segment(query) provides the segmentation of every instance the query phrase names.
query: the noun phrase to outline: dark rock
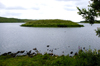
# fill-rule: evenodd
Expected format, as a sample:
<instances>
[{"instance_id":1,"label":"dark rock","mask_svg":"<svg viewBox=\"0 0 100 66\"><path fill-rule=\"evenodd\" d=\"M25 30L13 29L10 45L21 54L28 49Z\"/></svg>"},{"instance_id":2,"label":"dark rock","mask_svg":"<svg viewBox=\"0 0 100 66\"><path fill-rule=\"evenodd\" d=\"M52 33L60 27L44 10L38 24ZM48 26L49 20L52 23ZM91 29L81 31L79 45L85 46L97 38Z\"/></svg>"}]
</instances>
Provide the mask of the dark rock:
<instances>
[{"instance_id":1,"label":"dark rock","mask_svg":"<svg viewBox=\"0 0 100 66\"><path fill-rule=\"evenodd\" d=\"M53 52L53 50L48 50L51 52Z\"/></svg>"},{"instance_id":2,"label":"dark rock","mask_svg":"<svg viewBox=\"0 0 100 66\"><path fill-rule=\"evenodd\" d=\"M25 51L20 51L20 53L24 53L26 51L24 50Z\"/></svg>"},{"instance_id":3,"label":"dark rock","mask_svg":"<svg viewBox=\"0 0 100 66\"><path fill-rule=\"evenodd\" d=\"M71 51L70 54L73 54L73 51Z\"/></svg>"},{"instance_id":4,"label":"dark rock","mask_svg":"<svg viewBox=\"0 0 100 66\"><path fill-rule=\"evenodd\" d=\"M57 48L54 49L57 50Z\"/></svg>"},{"instance_id":5,"label":"dark rock","mask_svg":"<svg viewBox=\"0 0 100 66\"><path fill-rule=\"evenodd\" d=\"M49 45L46 46L49 47Z\"/></svg>"},{"instance_id":6,"label":"dark rock","mask_svg":"<svg viewBox=\"0 0 100 66\"><path fill-rule=\"evenodd\" d=\"M54 54L53 56L57 57L59 56Z\"/></svg>"},{"instance_id":7,"label":"dark rock","mask_svg":"<svg viewBox=\"0 0 100 66\"><path fill-rule=\"evenodd\" d=\"M85 47L82 48L85 49Z\"/></svg>"},{"instance_id":8,"label":"dark rock","mask_svg":"<svg viewBox=\"0 0 100 66\"><path fill-rule=\"evenodd\" d=\"M58 48L53 49L56 50L60 48Z\"/></svg>"},{"instance_id":9,"label":"dark rock","mask_svg":"<svg viewBox=\"0 0 100 66\"><path fill-rule=\"evenodd\" d=\"M11 52L8 52L8 54L11 54Z\"/></svg>"},{"instance_id":10,"label":"dark rock","mask_svg":"<svg viewBox=\"0 0 100 66\"><path fill-rule=\"evenodd\" d=\"M30 56L31 54L31 49L28 53L27 51L27 55Z\"/></svg>"},{"instance_id":11,"label":"dark rock","mask_svg":"<svg viewBox=\"0 0 100 66\"><path fill-rule=\"evenodd\" d=\"M54 54L52 53L47 53L51 56Z\"/></svg>"},{"instance_id":12,"label":"dark rock","mask_svg":"<svg viewBox=\"0 0 100 66\"><path fill-rule=\"evenodd\" d=\"M34 51L38 53L40 51L36 50Z\"/></svg>"},{"instance_id":13,"label":"dark rock","mask_svg":"<svg viewBox=\"0 0 100 66\"><path fill-rule=\"evenodd\" d=\"M4 56L8 55L8 53L3 53L5 54L1 54Z\"/></svg>"},{"instance_id":14,"label":"dark rock","mask_svg":"<svg viewBox=\"0 0 100 66\"><path fill-rule=\"evenodd\" d=\"M74 56L78 55L77 51L74 55L76 55Z\"/></svg>"},{"instance_id":15,"label":"dark rock","mask_svg":"<svg viewBox=\"0 0 100 66\"><path fill-rule=\"evenodd\" d=\"M32 58L32 57L35 55L32 54L28 55L28 56Z\"/></svg>"},{"instance_id":16,"label":"dark rock","mask_svg":"<svg viewBox=\"0 0 100 66\"><path fill-rule=\"evenodd\" d=\"M26 53L30 54L31 53L31 49L29 52Z\"/></svg>"},{"instance_id":17,"label":"dark rock","mask_svg":"<svg viewBox=\"0 0 100 66\"><path fill-rule=\"evenodd\" d=\"M17 51L17 53L20 53L20 51Z\"/></svg>"},{"instance_id":18,"label":"dark rock","mask_svg":"<svg viewBox=\"0 0 100 66\"><path fill-rule=\"evenodd\" d=\"M37 48L33 48L33 50L37 50Z\"/></svg>"},{"instance_id":19,"label":"dark rock","mask_svg":"<svg viewBox=\"0 0 100 66\"><path fill-rule=\"evenodd\" d=\"M61 52L64 53L64 51Z\"/></svg>"},{"instance_id":20,"label":"dark rock","mask_svg":"<svg viewBox=\"0 0 100 66\"><path fill-rule=\"evenodd\" d=\"M49 51L49 49L46 50Z\"/></svg>"},{"instance_id":21,"label":"dark rock","mask_svg":"<svg viewBox=\"0 0 100 66\"><path fill-rule=\"evenodd\" d=\"M11 56L13 57L17 57L15 56L19 53L12 53Z\"/></svg>"},{"instance_id":22,"label":"dark rock","mask_svg":"<svg viewBox=\"0 0 100 66\"><path fill-rule=\"evenodd\" d=\"M24 55L22 56L26 56L28 55Z\"/></svg>"},{"instance_id":23,"label":"dark rock","mask_svg":"<svg viewBox=\"0 0 100 66\"><path fill-rule=\"evenodd\" d=\"M33 55L37 53L34 52L30 54L32 54Z\"/></svg>"}]
</instances>

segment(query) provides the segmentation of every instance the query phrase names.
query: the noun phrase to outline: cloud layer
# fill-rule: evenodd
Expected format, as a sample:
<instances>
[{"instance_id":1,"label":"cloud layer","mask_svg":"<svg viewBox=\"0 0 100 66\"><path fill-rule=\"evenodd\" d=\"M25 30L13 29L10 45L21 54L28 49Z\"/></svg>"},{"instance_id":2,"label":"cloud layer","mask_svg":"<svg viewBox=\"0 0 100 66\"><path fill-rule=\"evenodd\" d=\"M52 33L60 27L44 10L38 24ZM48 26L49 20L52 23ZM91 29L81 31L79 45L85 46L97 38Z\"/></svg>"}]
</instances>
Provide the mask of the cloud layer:
<instances>
[{"instance_id":1,"label":"cloud layer","mask_svg":"<svg viewBox=\"0 0 100 66\"><path fill-rule=\"evenodd\" d=\"M90 0L0 0L0 16L9 17L21 18L28 19L62 19L76 21L76 22L82 20L82 17L77 14L78 10L77 11L76 6L80 7L81 8L87 8L88 2Z\"/></svg>"}]
</instances>

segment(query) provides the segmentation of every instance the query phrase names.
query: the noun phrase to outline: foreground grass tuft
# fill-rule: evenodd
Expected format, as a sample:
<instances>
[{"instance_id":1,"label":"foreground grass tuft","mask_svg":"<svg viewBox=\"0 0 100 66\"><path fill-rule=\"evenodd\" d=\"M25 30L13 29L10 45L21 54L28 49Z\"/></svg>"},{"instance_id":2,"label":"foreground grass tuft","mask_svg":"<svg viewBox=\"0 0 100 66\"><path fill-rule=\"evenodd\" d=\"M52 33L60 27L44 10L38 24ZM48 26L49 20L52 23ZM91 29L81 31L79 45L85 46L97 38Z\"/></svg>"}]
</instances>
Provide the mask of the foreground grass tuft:
<instances>
[{"instance_id":1,"label":"foreground grass tuft","mask_svg":"<svg viewBox=\"0 0 100 66\"><path fill-rule=\"evenodd\" d=\"M51 56L48 54L47 53L43 55L39 54L36 55L32 57L26 56L28 55L24 56L19 56L13 57L9 55L5 56L0 56L0 66L100 66L100 50L98 50L98 53L95 49L92 53L92 51L90 48L88 51L84 50L86 51L79 50L79 51L76 56L75 54L73 57L68 56L70 55L64 56L65 55L59 56Z\"/></svg>"},{"instance_id":2,"label":"foreground grass tuft","mask_svg":"<svg viewBox=\"0 0 100 66\"><path fill-rule=\"evenodd\" d=\"M78 23L73 22L69 20L62 20L57 19L53 20L39 20L27 22L26 23L21 25L21 26L32 27L83 27L83 25L79 25Z\"/></svg>"}]
</instances>

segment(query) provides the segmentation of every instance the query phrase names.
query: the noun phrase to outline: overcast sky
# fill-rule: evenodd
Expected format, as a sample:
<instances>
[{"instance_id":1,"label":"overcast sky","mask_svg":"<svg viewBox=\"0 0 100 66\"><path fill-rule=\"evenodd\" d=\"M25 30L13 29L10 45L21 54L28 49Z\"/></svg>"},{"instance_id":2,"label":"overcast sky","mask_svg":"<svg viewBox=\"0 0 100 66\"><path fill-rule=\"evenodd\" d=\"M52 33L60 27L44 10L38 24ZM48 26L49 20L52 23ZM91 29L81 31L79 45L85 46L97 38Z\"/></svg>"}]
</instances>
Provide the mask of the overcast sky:
<instances>
[{"instance_id":1,"label":"overcast sky","mask_svg":"<svg viewBox=\"0 0 100 66\"><path fill-rule=\"evenodd\" d=\"M69 20L73 21L78 22L82 20L84 19L79 15L77 13L78 11L76 7L83 8L87 8L88 3L89 5L89 0L0 0L0 16L5 17L10 17L24 19L60 19Z\"/></svg>"}]
</instances>

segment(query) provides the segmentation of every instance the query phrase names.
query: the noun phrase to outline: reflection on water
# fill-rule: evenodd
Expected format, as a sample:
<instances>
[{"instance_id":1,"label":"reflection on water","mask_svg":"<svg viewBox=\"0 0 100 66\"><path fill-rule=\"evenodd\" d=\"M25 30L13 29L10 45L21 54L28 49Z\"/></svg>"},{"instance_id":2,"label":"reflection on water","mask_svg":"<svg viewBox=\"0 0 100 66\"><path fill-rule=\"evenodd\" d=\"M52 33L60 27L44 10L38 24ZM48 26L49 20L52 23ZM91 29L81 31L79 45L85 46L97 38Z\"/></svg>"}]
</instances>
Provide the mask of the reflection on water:
<instances>
[{"instance_id":1,"label":"reflection on water","mask_svg":"<svg viewBox=\"0 0 100 66\"><path fill-rule=\"evenodd\" d=\"M96 36L100 37L100 27L97 27L97 31L95 28Z\"/></svg>"}]
</instances>

